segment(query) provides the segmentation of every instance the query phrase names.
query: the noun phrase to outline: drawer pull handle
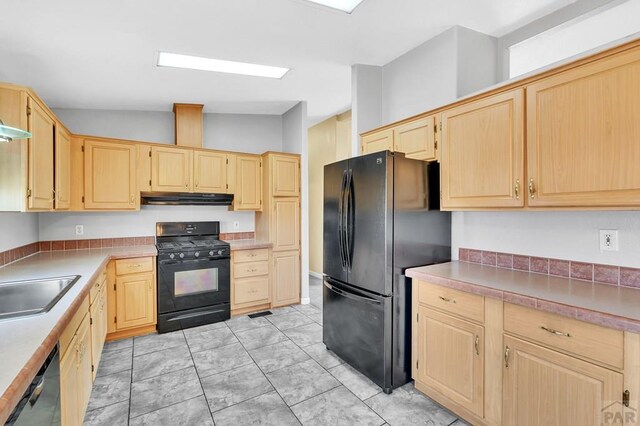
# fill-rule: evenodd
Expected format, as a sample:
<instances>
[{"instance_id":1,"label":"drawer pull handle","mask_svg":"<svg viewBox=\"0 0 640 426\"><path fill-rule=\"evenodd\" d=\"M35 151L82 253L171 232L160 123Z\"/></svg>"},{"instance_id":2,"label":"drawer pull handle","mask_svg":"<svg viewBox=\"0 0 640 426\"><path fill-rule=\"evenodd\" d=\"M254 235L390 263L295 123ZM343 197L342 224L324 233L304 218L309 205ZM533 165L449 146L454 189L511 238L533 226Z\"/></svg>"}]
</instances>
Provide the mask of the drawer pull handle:
<instances>
[{"instance_id":1,"label":"drawer pull handle","mask_svg":"<svg viewBox=\"0 0 640 426\"><path fill-rule=\"evenodd\" d=\"M518 179L517 178L514 189L515 195L515 197L518 201L520 198L520 180Z\"/></svg>"},{"instance_id":2,"label":"drawer pull handle","mask_svg":"<svg viewBox=\"0 0 640 426\"><path fill-rule=\"evenodd\" d=\"M572 336L568 333L562 332L554 329L548 328L544 326L541 326L540 328L545 331L555 335L562 336L570 337Z\"/></svg>"},{"instance_id":3,"label":"drawer pull handle","mask_svg":"<svg viewBox=\"0 0 640 426\"><path fill-rule=\"evenodd\" d=\"M505 368L508 368L509 366L509 360L510 350L509 346L506 346L504 356L505 364Z\"/></svg>"},{"instance_id":4,"label":"drawer pull handle","mask_svg":"<svg viewBox=\"0 0 640 426\"><path fill-rule=\"evenodd\" d=\"M479 347L479 336L477 335L476 334L474 346L475 348L476 355L480 356Z\"/></svg>"},{"instance_id":5,"label":"drawer pull handle","mask_svg":"<svg viewBox=\"0 0 640 426\"><path fill-rule=\"evenodd\" d=\"M129 268L135 268L140 267L143 265L139 264L131 264L126 266Z\"/></svg>"},{"instance_id":6,"label":"drawer pull handle","mask_svg":"<svg viewBox=\"0 0 640 426\"><path fill-rule=\"evenodd\" d=\"M450 303L456 303L455 299L452 299L441 296L439 296L440 299L445 302Z\"/></svg>"},{"instance_id":7,"label":"drawer pull handle","mask_svg":"<svg viewBox=\"0 0 640 426\"><path fill-rule=\"evenodd\" d=\"M255 257L258 255L251 253L253 254L249 254L248 257Z\"/></svg>"}]
</instances>

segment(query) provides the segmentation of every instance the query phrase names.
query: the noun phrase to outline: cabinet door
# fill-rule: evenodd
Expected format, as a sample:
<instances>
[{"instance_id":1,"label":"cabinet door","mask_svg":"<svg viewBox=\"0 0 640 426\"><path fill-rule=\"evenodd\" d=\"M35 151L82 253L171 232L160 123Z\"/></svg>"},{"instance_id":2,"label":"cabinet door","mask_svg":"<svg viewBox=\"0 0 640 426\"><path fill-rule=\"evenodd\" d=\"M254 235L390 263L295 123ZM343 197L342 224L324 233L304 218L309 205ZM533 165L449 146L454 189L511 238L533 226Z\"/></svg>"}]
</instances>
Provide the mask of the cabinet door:
<instances>
[{"instance_id":1,"label":"cabinet door","mask_svg":"<svg viewBox=\"0 0 640 426\"><path fill-rule=\"evenodd\" d=\"M273 252L274 265L273 272L273 289L272 306L274 307L298 303L300 299L300 251L292 251L290 252Z\"/></svg>"},{"instance_id":2,"label":"cabinet door","mask_svg":"<svg viewBox=\"0 0 640 426\"><path fill-rule=\"evenodd\" d=\"M272 194L275 197L292 197L300 195L300 157L273 154L271 157L271 161L272 185L273 183Z\"/></svg>"},{"instance_id":3,"label":"cabinet door","mask_svg":"<svg viewBox=\"0 0 640 426\"><path fill-rule=\"evenodd\" d=\"M394 135L393 139L395 145L394 150L404 153L407 158L429 161L436 159L436 121L434 115L399 126L394 129Z\"/></svg>"},{"instance_id":4,"label":"cabinet door","mask_svg":"<svg viewBox=\"0 0 640 426\"><path fill-rule=\"evenodd\" d=\"M520 207L524 205L525 194L523 144L524 125L523 120L524 109L522 88L473 102L442 112L441 184L443 209L472 208Z\"/></svg>"},{"instance_id":5,"label":"cabinet door","mask_svg":"<svg viewBox=\"0 0 640 426\"><path fill-rule=\"evenodd\" d=\"M99 293L91 307L90 313L91 315L91 357L93 366L92 371L93 379L95 379L105 341L107 328L106 291L106 285L103 284Z\"/></svg>"},{"instance_id":6,"label":"cabinet door","mask_svg":"<svg viewBox=\"0 0 640 426\"><path fill-rule=\"evenodd\" d=\"M153 278L153 274L136 274L117 277L116 282L116 329L119 330L134 327L155 324L155 292Z\"/></svg>"},{"instance_id":7,"label":"cabinet door","mask_svg":"<svg viewBox=\"0 0 640 426\"><path fill-rule=\"evenodd\" d=\"M623 378L621 374L527 342L505 335L505 367L503 371L503 421L505 425L570 425L593 426L607 424L621 424L613 420L622 418L621 400L623 389Z\"/></svg>"},{"instance_id":8,"label":"cabinet door","mask_svg":"<svg viewBox=\"0 0 640 426\"><path fill-rule=\"evenodd\" d=\"M90 321L89 314L87 314L77 331L78 345L79 349L78 354L78 367L77 371L78 377L78 393L79 407L78 416L81 424L84 417L85 412L88 405L91 393L93 380L92 368L91 342Z\"/></svg>"},{"instance_id":9,"label":"cabinet door","mask_svg":"<svg viewBox=\"0 0 640 426\"><path fill-rule=\"evenodd\" d=\"M272 200L273 210L271 230L272 234L273 250L281 251L286 250L296 250L300 248L300 198L275 198Z\"/></svg>"},{"instance_id":10,"label":"cabinet door","mask_svg":"<svg viewBox=\"0 0 640 426\"><path fill-rule=\"evenodd\" d=\"M261 161L260 157L254 156L236 155L236 176L234 202L234 210L260 210L262 207L262 184Z\"/></svg>"},{"instance_id":11,"label":"cabinet door","mask_svg":"<svg viewBox=\"0 0 640 426\"><path fill-rule=\"evenodd\" d=\"M484 391L484 327L420 306L418 324L418 364L417 373L419 381L436 390L453 401L460 404L478 416L483 418Z\"/></svg>"},{"instance_id":12,"label":"cabinet door","mask_svg":"<svg viewBox=\"0 0 640 426\"><path fill-rule=\"evenodd\" d=\"M78 343L78 336L74 336L69 345L67 350L60 361L60 393L61 415L61 424L67 426L74 426L82 424L79 417L80 407L80 385L79 378L77 373L78 369L79 352Z\"/></svg>"},{"instance_id":13,"label":"cabinet door","mask_svg":"<svg viewBox=\"0 0 640 426\"><path fill-rule=\"evenodd\" d=\"M136 145L85 139L85 209L106 209L127 210L136 209L136 184L137 180L136 167Z\"/></svg>"},{"instance_id":14,"label":"cabinet door","mask_svg":"<svg viewBox=\"0 0 640 426\"><path fill-rule=\"evenodd\" d=\"M227 193L227 153L211 152L195 151L193 160L194 168L194 191L204 193Z\"/></svg>"},{"instance_id":15,"label":"cabinet door","mask_svg":"<svg viewBox=\"0 0 640 426\"><path fill-rule=\"evenodd\" d=\"M392 129L388 129L390 130L385 130L368 135L362 136L361 141L362 155L366 154L382 151L388 150L393 151L394 147L393 139L394 133Z\"/></svg>"},{"instance_id":16,"label":"cabinet door","mask_svg":"<svg viewBox=\"0 0 640 426\"><path fill-rule=\"evenodd\" d=\"M152 191L167 192L192 192L192 151L184 149L159 147L152 147Z\"/></svg>"},{"instance_id":17,"label":"cabinet door","mask_svg":"<svg viewBox=\"0 0 640 426\"><path fill-rule=\"evenodd\" d=\"M71 201L71 138L68 132L62 126L56 125L55 150L55 210L66 210L70 208Z\"/></svg>"},{"instance_id":18,"label":"cabinet door","mask_svg":"<svg viewBox=\"0 0 640 426\"><path fill-rule=\"evenodd\" d=\"M28 128L32 135L28 143L29 173L28 208L36 210L48 210L53 209L54 192L54 136L55 128L54 121L45 111L40 105L31 98L28 98L29 111L28 116Z\"/></svg>"},{"instance_id":19,"label":"cabinet door","mask_svg":"<svg viewBox=\"0 0 640 426\"><path fill-rule=\"evenodd\" d=\"M630 51L591 63L542 80L527 87L527 168L532 190L527 203L531 206L640 206L640 174L637 169L640 162L640 78L640 48Z\"/></svg>"}]
</instances>

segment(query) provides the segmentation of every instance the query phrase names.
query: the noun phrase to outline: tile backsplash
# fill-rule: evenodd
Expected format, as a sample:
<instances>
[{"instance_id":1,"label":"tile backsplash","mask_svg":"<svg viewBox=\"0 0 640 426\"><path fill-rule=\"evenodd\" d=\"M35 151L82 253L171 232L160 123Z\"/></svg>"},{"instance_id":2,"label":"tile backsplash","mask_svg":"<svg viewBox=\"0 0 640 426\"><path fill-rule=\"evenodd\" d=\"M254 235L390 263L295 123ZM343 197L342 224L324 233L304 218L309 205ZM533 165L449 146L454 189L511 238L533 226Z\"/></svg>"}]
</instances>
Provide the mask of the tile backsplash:
<instances>
[{"instance_id":1,"label":"tile backsplash","mask_svg":"<svg viewBox=\"0 0 640 426\"><path fill-rule=\"evenodd\" d=\"M640 288L640 269L623 267L613 265L595 264L569 260L538 257L465 248L459 248L459 260L469 262L509 269L525 271L548 275L589 281L613 285Z\"/></svg>"}]
</instances>

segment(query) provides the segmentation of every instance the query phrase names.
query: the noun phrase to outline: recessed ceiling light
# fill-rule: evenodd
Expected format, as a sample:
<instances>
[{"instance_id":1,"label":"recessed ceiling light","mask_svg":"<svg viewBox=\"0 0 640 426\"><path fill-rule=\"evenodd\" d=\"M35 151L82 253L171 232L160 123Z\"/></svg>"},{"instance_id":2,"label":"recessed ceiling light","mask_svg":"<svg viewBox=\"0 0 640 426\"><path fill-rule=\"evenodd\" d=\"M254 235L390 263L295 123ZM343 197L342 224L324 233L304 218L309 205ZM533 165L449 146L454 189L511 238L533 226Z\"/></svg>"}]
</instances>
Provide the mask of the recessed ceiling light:
<instances>
[{"instance_id":1,"label":"recessed ceiling light","mask_svg":"<svg viewBox=\"0 0 640 426\"><path fill-rule=\"evenodd\" d=\"M347 13L351 13L363 0L307 0L315 3L320 4L331 8L336 9L343 11Z\"/></svg>"},{"instance_id":2,"label":"recessed ceiling light","mask_svg":"<svg viewBox=\"0 0 640 426\"><path fill-rule=\"evenodd\" d=\"M157 65L163 67L170 67L190 69L245 75L280 79L291 69L287 68L263 65L223 60L163 52L159 52Z\"/></svg>"}]
</instances>

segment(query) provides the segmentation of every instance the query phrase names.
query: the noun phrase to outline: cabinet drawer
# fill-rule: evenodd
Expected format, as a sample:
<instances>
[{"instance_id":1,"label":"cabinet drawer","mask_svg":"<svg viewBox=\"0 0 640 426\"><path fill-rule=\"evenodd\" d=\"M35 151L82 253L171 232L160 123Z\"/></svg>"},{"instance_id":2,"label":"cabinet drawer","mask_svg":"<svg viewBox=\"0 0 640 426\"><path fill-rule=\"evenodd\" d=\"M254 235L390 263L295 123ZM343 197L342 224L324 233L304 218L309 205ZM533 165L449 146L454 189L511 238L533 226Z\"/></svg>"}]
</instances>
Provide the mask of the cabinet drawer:
<instances>
[{"instance_id":1,"label":"cabinet drawer","mask_svg":"<svg viewBox=\"0 0 640 426\"><path fill-rule=\"evenodd\" d=\"M234 282L234 304L237 305L254 302L268 301L269 297L269 277L258 277L256 278L248 278L236 280Z\"/></svg>"},{"instance_id":2,"label":"cabinet drawer","mask_svg":"<svg viewBox=\"0 0 640 426\"><path fill-rule=\"evenodd\" d=\"M116 275L124 275L145 272L153 272L153 258L149 257L144 258L140 258L124 259L116 260Z\"/></svg>"},{"instance_id":3,"label":"cabinet drawer","mask_svg":"<svg viewBox=\"0 0 640 426\"><path fill-rule=\"evenodd\" d=\"M96 300L96 298L99 294L102 287L106 281L106 270L103 270L99 275L98 277L90 289L90 304L94 304Z\"/></svg>"},{"instance_id":4,"label":"cabinet drawer","mask_svg":"<svg viewBox=\"0 0 640 426\"><path fill-rule=\"evenodd\" d=\"M556 349L574 354L582 358L587 358L619 369L623 369L623 332L573 319L512 304L505 304L504 311L504 328L506 332L518 335Z\"/></svg>"},{"instance_id":5,"label":"cabinet drawer","mask_svg":"<svg viewBox=\"0 0 640 426\"><path fill-rule=\"evenodd\" d=\"M61 357L64 355L72 340L78 328L81 324L84 317L89 311L90 302L89 301L89 297L85 297L77 311L73 316L67 326L62 333L59 339L60 347L60 351Z\"/></svg>"},{"instance_id":6,"label":"cabinet drawer","mask_svg":"<svg viewBox=\"0 0 640 426\"><path fill-rule=\"evenodd\" d=\"M268 261L268 249L255 249L251 250L240 250L234 252L234 263L238 263L260 261Z\"/></svg>"},{"instance_id":7,"label":"cabinet drawer","mask_svg":"<svg viewBox=\"0 0 640 426\"><path fill-rule=\"evenodd\" d=\"M269 270L267 261L261 261L259 262L251 262L238 264L234 264L234 278L240 278L258 276L264 275L268 275Z\"/></svg>"},{"instance_id":8,"label":"cabinet drawer","mask_svg":"<svg viewBox=\"0 0 640 426\"><path fill-rule=\"evenodd\" d=\"M466 318L480 323L484 323L484 297L480 296L424 282L419 282L419 302L439 309L460 317Z\"/></svg>"}]
</instances>

